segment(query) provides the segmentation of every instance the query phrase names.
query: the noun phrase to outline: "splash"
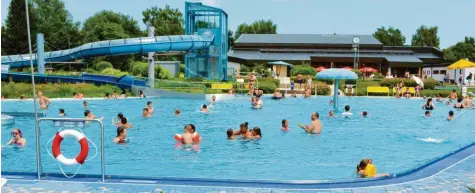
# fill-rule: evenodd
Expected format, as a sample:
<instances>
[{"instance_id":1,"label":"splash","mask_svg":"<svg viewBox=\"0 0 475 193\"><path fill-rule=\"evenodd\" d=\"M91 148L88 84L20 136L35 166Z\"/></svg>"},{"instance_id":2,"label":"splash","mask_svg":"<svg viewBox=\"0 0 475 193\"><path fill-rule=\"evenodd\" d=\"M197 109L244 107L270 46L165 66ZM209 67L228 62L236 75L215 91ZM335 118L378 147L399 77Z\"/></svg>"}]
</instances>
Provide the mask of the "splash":
<instances>
[{"instance_id":1,"label":"splash","mask_svg":"<svg viewBox=\"0 0 475 193\"><path fill-rule=\"evenodd\" d=\"M418 140L430 143L442 143L446 141L447 140L441 139L437 139L430 137L426 138L417 138L417 140Z\"/></svg>"}]
</instances>

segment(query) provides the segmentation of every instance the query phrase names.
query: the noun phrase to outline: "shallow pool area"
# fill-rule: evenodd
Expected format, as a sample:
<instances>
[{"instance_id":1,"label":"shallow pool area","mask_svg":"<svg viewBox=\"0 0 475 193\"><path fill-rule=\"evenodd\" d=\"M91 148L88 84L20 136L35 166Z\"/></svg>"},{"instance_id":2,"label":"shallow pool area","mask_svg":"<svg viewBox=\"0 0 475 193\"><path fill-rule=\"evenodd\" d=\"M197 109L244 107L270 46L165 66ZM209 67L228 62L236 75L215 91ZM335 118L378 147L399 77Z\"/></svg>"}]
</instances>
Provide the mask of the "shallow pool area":
<instances>
[{"instance_id":1,"label":"shallow pool area","mask_svg":"<svg viewBox=\"0 0 475 193\"><path fill-rule=\"evenodd\" d=\"M200 100L157 98L149 99L105 100L89 100L89 108L95 115L104 117L105 133L105 152L106 174L129 176L206 178L252 180L257 179L280 180L347 180L356 178L355 169L361 158L372 158L380 173L399 173L415 168L473 142L475 137L472 121L475 116L475 110L455 110L455 119L450 122L445 120L451 107L438 103L430 118L424 117L424 111L420 107L425 101L417 99L405 99L361 97L343 97L340 101L340 110L345 105L350 105L354 116L350 118L328 118L328 111L333 107L327 103L331 97L314 97L310 99L294 98L276 101L264 96L264 108L259 110L251 109L247 97L237 97L236 99L221 101L211 107L208 114L199 112L200 105L208 102ZM14 126L2 126L2 140L4 144L11 138L10 133L13 127L22 129L27 142L26 148L2 146L2 171L36 172L35 133L34 120L30 117L16 117ZM41 150L43 173L60 173L57 162L46 152L52 145L47 143L54 135L57 130L50 121L41 123ZM182 132L184 125L193 122L204 141L196 148L184 149L177 146L172 134ZM258 126L262 129L263 139L246 141L241 139L227 140L225 131L230 128L237 129L242 122L249 122L250 128ZM48 117L56 117L59 108L64 108L68 117L83 117L82 99L68 101L53 101L46 113ZM111 143L116 134L116 128L112 123L118 112L122 112L134 127L128 130L129 143L122 145ZM318 112L323 125L322 135L308 135L295 125L298 123L309 124L311 112ZM31 101L2 101L2 111L33 112ZM61 150L66 157L75 157L79 150L79 144L73 138L66 138L61 146ZM79 171L80 174L100 174L100 158L96 157L85 163ZM97 124L90 124L83 131L98 147L100 143L99 128ZM153 102L156 112L152 118L141 118L141 110L149 100ZM280 131L282 118L289 120L291 129L288 133ZM96 151L93 145L90 145L89 159L93 157ZM74 172L77 166L67 166L63 168L69 172ZM358 115L362 111L368 111L370 117L364 118ZM173 114L177 107L183 113L178 117Z\"/></svg>"}]
</instances>

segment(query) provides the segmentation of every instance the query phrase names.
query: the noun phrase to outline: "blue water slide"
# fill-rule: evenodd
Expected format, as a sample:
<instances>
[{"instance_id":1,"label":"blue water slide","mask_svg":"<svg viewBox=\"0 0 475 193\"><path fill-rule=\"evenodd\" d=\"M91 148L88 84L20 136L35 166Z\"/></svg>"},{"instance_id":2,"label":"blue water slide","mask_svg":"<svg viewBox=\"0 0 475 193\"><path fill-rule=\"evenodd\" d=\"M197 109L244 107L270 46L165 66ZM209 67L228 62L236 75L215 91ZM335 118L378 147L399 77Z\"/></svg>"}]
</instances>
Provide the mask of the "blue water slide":
<instances>
[{"instance_id":1,"label":"blue water slide","mask_svg":"<svg viewBox=\"0 0 475 193\"><path fill-rule=\"evenodd\" d=\"M186 52L208 48L212 43L214 36L210 31L197 35L182 35L166 36L144 37L121 39L101 41L89 43L71 49L48 52L45 52L45 62L62 62L88 58L98 56L124 55L131 54L144 54L150 52L161 52L182 51ZM20 68L29 67L30 56L27 53L22 55L10 55L1 57L1 65L10 65L10 68ZM36 53L33 56L33 63L36 64Z\"/></svg>"}]
</instances>

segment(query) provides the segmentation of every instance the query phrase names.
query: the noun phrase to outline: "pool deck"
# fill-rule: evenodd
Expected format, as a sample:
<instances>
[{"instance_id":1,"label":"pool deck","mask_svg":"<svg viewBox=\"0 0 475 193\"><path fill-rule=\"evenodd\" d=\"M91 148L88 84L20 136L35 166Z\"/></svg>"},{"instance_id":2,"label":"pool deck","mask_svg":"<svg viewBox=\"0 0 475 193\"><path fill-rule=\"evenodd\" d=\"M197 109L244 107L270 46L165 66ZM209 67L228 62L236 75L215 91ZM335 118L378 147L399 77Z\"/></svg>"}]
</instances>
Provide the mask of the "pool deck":
<instances>
[{"instance_id":1,"label":"pool deck","mask_svg":"<svg viewBox=\"0 0 475 193\"><path fill-rule=\"evenodd\" d=\"M457 193L470 192L467 187L475 187L475 145L473 144L451 154L443 157L417 169L401 174L397 177L387 179L365 180L342 182L316 183L312 181L250 181L218 180L174 179L170 178L152 179L142 179L138 178L130 179L115 177L108 178L105 183L101 183L99 177L82 177L71 179L61 177L47 176L38 181L34 175L5 174L1 177L9 179L6 185L2 188L2 192L12 193L21 192L54 193L52 192L71 193L104 192L164 192L183 193L187 192L194 193L238 193L281 193L285 192L300 193L381 193L446 193L453 192Z\"/></svg>"}]
</instances>

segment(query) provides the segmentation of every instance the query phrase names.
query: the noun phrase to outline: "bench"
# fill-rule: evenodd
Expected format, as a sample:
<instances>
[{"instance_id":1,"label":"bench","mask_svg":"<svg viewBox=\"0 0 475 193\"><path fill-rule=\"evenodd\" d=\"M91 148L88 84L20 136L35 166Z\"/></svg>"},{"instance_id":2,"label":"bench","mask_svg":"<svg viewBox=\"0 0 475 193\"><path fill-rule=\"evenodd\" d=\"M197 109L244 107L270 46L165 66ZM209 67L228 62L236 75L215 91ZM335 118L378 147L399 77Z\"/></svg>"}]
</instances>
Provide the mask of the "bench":
<instances>
[{"instance_id":1,"label":"bench","mask_svg":"<svg viewBox=\"0 0 475 193\"><path fill-rule=\"evenodd\" d=\"M231 90L233 88L233 84L225 83L221 84L215 83L214 83L211 85L211 89L216 90Z\"/></svg>"},{"instance_id":2,"label":"bench","mask_svg":"<svg viewBox=\"0 0 475 193\"><path fill-rule=\"evenodd\" d=\"M390 93L389 87L385 87L373 86L368 86L367 89L367 95L368 97L369 93L387 93L388 97L389 95L389 91Z\"/></svg>"},{"instance_id":3,"label":"bench","mask_svg":"<svg viewBox=\"0 0 475 193\"><path fill-rule=\"evenodd\" d=\"M404 87L402 88L403 94L406 92L406 88L409 88L409 93L410 91L411 95L414 95L414 97L416 92L414 87ZM392 91L393 95L396 95L396 88L393 88Z\"/></svg>"}]
</instances>

